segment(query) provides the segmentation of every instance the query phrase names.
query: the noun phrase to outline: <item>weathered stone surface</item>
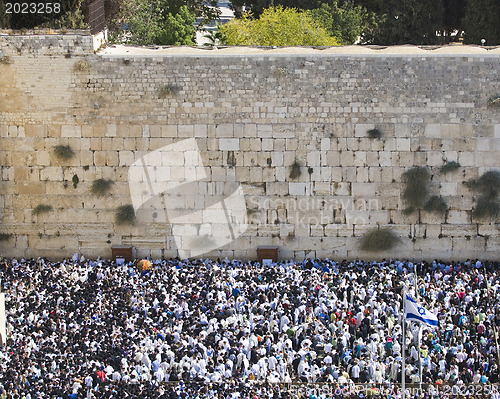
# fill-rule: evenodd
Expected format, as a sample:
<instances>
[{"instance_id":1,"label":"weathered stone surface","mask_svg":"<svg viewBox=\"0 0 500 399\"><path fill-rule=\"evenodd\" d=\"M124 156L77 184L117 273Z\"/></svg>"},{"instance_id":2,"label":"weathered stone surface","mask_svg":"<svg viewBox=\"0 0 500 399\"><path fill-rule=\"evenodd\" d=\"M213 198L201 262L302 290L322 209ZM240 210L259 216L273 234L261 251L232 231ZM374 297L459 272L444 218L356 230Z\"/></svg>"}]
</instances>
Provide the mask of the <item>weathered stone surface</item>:
<instances>
[{"instance_id":1,"label":"weathered stone surface","mask_svg":"<svg viewBox=\"0 0 500 399\"><path fill-rule=\"evenodd\" d=\"M141 256L174 256L178 254L174 236L182 233L169 223L162 198L145 202L137 212L138 225L127 227L114 224L115 208L131 202L130 191L146 189L128 182L130 165L153 151L183 140L195 138L200 154L195 151L171 151L159 157L147 156L150 181L194 181L177 199L181 208L198 210L214 225L220 223L220 215L203 209L231 194L240 183L252 224L235 242L207 252L212 256L255 257L256 245L279 245L283 256L301 258L312 256L340 258L360 256L426 258L499 257L499 226L470 219L478 197L462 183L497 167L500 144L500 115L479 102L471 102L469 87L473 87L481 99L500 91L494 71L498 71L498 56L469 55L465 64L458 55L427 53L411 56L373 57L367 54L289 54L294 64L313 59L315 64L291 72L286 85L269 82L269 73L281 54L230 56L206 54L201 58L181 55L169 57L168 73L182 88L182 94L160 100L152 88L165 80L165 65L138 55L127 73L120 67L122 59L94 54L88 36L58 36L59 45L54 45L50 36L0 36L0 49L15 61L14 86L0 75L0 140L0 221L15 237L0 244L0 253L15 256L67 256L79 250L87 256L109 255L108 233L113 243L133 242ZM431 195L442 195L450 208L445 216L422 211L403 215L401 174L413 166L429 166L432 174ZM384 224L403 238L396 252L369 254L359 252L359 237L370 228ZM76 48L73 55L89 57L94 67L86 76L68 73L65 48ZM100 198L89 195L91 182L99 177L114 180L111 195ZM70 145L76 156L66 160L56 159L52 150L54 145ZM30 211L39 203L54 204L54 213L34 218ZM340 74L349 70L349 82L325 79L325 70ZM462 168L444 175L439 170L448 161L458 161ZM302 164L300 177L290 179L290 166L297 159ZM42 80L32 71L33 63L50 66ZM383 134L381 139L368 138L368 130L378 128ZM208 78L199 79L199 69L189 67L203 63ZM411 62L413 75L395 73ZM183 235L198 234L184 225ZM13 49L17 46L30 52L19 55ZM13 102L13 98L26 98L29 102ZM79 176L74 188L73 176Z\"/></svg>"}]
</instances>

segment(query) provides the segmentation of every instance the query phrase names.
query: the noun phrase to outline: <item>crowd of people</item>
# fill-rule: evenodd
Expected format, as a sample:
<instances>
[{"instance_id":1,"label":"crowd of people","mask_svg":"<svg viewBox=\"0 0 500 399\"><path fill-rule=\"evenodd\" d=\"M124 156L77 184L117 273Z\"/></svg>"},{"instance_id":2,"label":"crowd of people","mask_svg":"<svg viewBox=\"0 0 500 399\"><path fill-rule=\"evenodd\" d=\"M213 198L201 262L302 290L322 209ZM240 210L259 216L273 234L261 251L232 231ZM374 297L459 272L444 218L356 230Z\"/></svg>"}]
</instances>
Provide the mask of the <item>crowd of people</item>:
<instances>
[{"instance_id":1,"label":"crowd of people","mask_svg":"<svg viewBox=\"0 0 500 399\"><path fill-rule=\"evenodd\" d=\"M373 384L377 386L396 386L402 378L403 339L405 348L405 383L438 387L494 386L499 381L497 336L500 331L500 272L497 264L477 261L417 263L389 260L380 262L315 260L281 262L270 265L232 260L155 260L149 270L140 270L135 262L118 265L110 261L85 259L76 255L59 263L41 259L0 261L0 285L5 298L7 336L0 353L0 398L260 398L298 398L300 393L291 394L290 386L318 384L331 390L323 394L308 393L304 398L363 397L362 391L343 390L356 384ZM439 327L407 322L403 338L403 291L410 293L429 311L437 315ZM391 390L380 395L385 398L399 398L401 393ZM481 397L500 398L494 390ZM421 395L430 397L427 389Z\"/></svg>"}]
</instances>

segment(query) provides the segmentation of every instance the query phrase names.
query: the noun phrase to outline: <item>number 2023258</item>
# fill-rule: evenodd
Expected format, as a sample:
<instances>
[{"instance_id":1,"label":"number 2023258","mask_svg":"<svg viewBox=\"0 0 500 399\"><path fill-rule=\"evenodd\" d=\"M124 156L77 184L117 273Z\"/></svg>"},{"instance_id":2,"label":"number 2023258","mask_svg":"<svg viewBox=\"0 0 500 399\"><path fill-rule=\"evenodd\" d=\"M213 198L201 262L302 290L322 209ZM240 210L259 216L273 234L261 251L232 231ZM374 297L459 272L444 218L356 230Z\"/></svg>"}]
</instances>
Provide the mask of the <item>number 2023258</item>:
<instances>
[{"instance_id":1,"label":"number 2023258","mask_svg":"<svg viewBox=\"0 0 500 399\"><path fill-rule=\"evenodd\" d=\"M5 11L8 14L48 14L55 13L57 14L61 12L61 7L60 3L5 3L6 8Z\"/></svg>"}]
</instances>

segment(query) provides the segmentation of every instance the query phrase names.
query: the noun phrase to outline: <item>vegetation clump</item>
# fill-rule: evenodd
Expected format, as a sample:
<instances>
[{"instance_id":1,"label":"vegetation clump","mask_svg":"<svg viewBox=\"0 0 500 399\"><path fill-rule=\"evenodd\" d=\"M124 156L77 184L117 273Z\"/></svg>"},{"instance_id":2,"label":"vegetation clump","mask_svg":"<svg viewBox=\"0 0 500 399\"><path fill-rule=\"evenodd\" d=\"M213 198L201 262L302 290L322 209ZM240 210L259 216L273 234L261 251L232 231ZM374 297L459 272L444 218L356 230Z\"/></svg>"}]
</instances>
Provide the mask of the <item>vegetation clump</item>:
<instances>
[{"instance_id":1,"label":"vegetation clump","mask_svg":"<svg viewBox=\"0 0 500 399\"><path fill-rule=\"evenodd\" d=\"M377 252L386 250L390 250L398 244L400 240L398 236L391 230L387 228L375 228L368 231L362 236L361 241L360 249L364 251Z\"/></svg>"},{"instance_id":2,"label":"vegetation clump","mask_svg":"<svg viewBox=\"0 0 500 399\"><path fill-rule=\"evenodd\" d=\"M164 99L164 98L176 95L180 90L181 89L177 86L171 85L165 85L161 87L158 97L160 99Z\"/></svg>"},{"instance_id":3,"label":"vegetation clump","mask_svg":"<svg viewBox=\"0 0 500 399\"><path fill-rule=\"evenodd\" d=\"M78 175L74 174L76 175L73 175L72 179L73 187L76 189L78 185L80 180L79 179Z\"/></svg>"},{"instance_id":4,"label":"vegetation clump","mask_svg":"<svg viewBox=\"0 0 500 399\"><path fill-rule=\"evenodd\" d=\"M426 203L424 207L424 210L429 212L433 212L441 214L445 214L448 209L448 206L444 200L441 196L432 196Z\"/></svg>"},{"instance_id":5,"label":"vegetation clump","mask_svg":"<svg viewBox=\"0 0 500 399\"><path fill-rule=\"evenodd\" d=\"M461 166L458 162L454 161L450 161L448 162L440 168L440 172L443 174L446 174L450 172L454 171L460 167Z\"/></svg>"},{"instance_id":6,"label":"vegetation clump","mask_svg":"<svg viewBox=\"0 0 500 399\"><path fill-rule=\"evenodd\" d=\"M9 56L3 56L1 57L0 58L0 64L6 65L10 65L12 62Z\"/></svg>"},{"instance_id":7,"label":"vegetation clump","mask_svg":"<svg viewBox=\"0 0 500 399\"><path fill-rule=\"evenodd\" d=\"M495 170L486 172L477 179L471 180L465 183L468 188L480 194L476 205L472 213L473 218L478 219L487 219L485 218L496 219L500 214L500 203L499 199L500 189L500 172Z\"/></svg>"},{"instance_id":8,"label":"vegetation clump","mask_svg":"<svg viewBox=\"0 0 500 399\"><path fill-rule=\"evenodd\" d=\"M41 215L42 214L47 213L53 210L53 208L51 205L45 204L39 204L32 210L32 214L35 216Z\"/></svg>"},{"instance_id":9,"label":"vegetation clump","mask_svg":"<svg viewBox=\"0 0 500 399\"><path fill-rule=\"evenodd\" d=\"M223 44L230 45L277 46L335 46L340 44L337 39L331 36L327 30L308 13L300 11L295 8L284 8L281 6L266 8L257 19L253 19L253 14L249 12L243 14L240 19L234 19L220 27Z\"/></svg>"},{"instance_id":10,"label":"vegetation clump","mask_svg":"<svg viewBox=\"0 0 500 399\"><path fill-rule=\"evenodd\" d=\"M74 152L69 145L63 146L65 145L57 145L53 147L54 152L57 158L63 160L68 160L72 158L75 154Z\"/></svg>"},{"instance_id":11,"label":"vegetation clump","mask_svg":"<svg viewBox=\"0 0 500 399\"><path fill-rule=\"evenodd\" d=\"M405 185L403 190L402 197L403 200L407 206L404 211L406 213L410 213L417 209L421 209L425 206L429 193L429 186L431 175L429 169L426 167L414 167L403 173L402 178Z\"/></svg>"},{"instance_id":12,"label":"vegetation clump","mask_svg":"<svg viewBox=\"0 0 500 399\"><path fill-rule=\"evenodd\" d=\"M375 128L367 131L368 137L372 139L379 139L382 137L382 133L379 129Z\"/></svg>"},{"instance_id":13,"label":"vegetation clump","mask_svg":"<svg viewBox=\"0 0 500 399\"><path fill-rule=\"evenodd\" d=\"M500 107L500 96L498 95L493 97L488 100L488 106L491 107L496 107L494 108Z\"/></svg>"},{"instance_id":14,"label":"vegetation clump","mask_svg":"<svg viewBox=\"0 0 500 399\"><path fill-rule=\"evenodd\" d=\"M117 224L122 225L131 225L135 223L135 213L134 209L132 205L124 205L117 208L115 216L115 220Z\"/></svg>"},{"instance_id":15,"label":"vegetation clump","mask_svg":"<svg viewBox=\"0 0 500 399\"><path fill-rule=\"evenodd\" d=\"M74 65L73 68L75 72L86 72L90 70L90 63L86 60L79 60L81 61L77 61Z\"/></svg>"},{"instance_id":16,"label":"vegetation clump","mask_svg":"<svg viewBox=\"0 0 500 399\"><path fill-rule=\"evenodd\" d=\"M6 233L0 233L0 241L5 241L9 240L12 236L12 234Z\"/></svg>"},{"instance_id":17,"label":"vegetation clump","mask_svg":"<svg viewBox=\"0 0 500 399\"><path fill-rule=\"evenodd\" d=\"M296 158L290 167L289 178L293 180L298 179L301 175L301 164Z\"/></svg>"},{"instance_id":18,"label":"vegetation clump","mask_svg":"<svg viewBox=\"0 0 500 399\"><path fill-rule=\"evenodd\" d=\"M112 180L105 179L99 178L101 179L94 180L91 185L90 192L94 195L101 197L105 196L109 191L114 183Z\"/></svg>"}]
</instances>

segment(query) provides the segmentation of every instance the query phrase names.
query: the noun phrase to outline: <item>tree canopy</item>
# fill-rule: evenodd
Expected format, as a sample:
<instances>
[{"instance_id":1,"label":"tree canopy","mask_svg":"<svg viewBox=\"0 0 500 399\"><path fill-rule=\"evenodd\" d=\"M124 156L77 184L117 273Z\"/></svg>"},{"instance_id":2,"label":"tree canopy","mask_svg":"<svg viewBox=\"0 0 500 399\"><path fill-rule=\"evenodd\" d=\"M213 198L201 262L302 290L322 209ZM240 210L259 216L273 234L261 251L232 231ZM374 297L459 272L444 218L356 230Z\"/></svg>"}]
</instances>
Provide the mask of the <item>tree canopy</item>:
<instances>
[{"instance_id":1,"label":"tree canopy","mask_svg":"<svg viewBox=\"0 0 500 399\"><path fill-rule=\"evenodd\" d=\"M323 3L320 8L310 10L309 13L315 20L321 23L331 35L335 37L340 43L345 45L350 44L354 44L362 34L368 20L368 15L366 9L361 6L355 6L351 3L344 3L340 8L338 4L335 0L331 5Z\"/></svg>"},{"instance_id":2,"label":"tree canopy","mask_svg":"<svg viewBox=\"0 0 500 399\"><path fill-rule=\"evenodd\" d=\"M331 36L337 39L336 43L345 44L359 43L388 45L401 44L442 44L463 38L465 44L481 44L481 39L485 39L488 46L500 45L500 0L231 0L237 16L242 18L227 28L234 38L248 36L248 32L238 35L231 30L239 26L246 30L251 21L258 21L268 8L275 9L305 11L315 24L313 37L315 41L319 33L316 28L318 24ZM202 26L217 19L221 12L217 7L217 0L104 0L106 23L112 38L122 37L122 27L129 27L126 37L133 44L193 44L196 26ZM60 3L60 13L42 13L6 14L6 1L0 1L0 28L8 29L55 28L81 29L88 27L88 11L91 0L66 0ZM243 5L247 6L252 13L242 16L240 12ZM291 26L290 31L296 30L298 26ZM306 18L306 13L302 13L300 18ZM282 19L281 24L287 23Z\"/></svg>"},{"instance_id":3,"label":"tree canopy","mask_svg":"<svg viewBox=\"0 0 500 399\"><path fill-rule=\"evenodd\" d=\"M229 45L248 45L271 46L293 46L297 45L320 46L327 46L338 45L339 43L334 37L330 36L326 29L318 22L311 17L308 13L302 12L294 8L285 8L279 6L266 8L257 19L252 18L252 13L244 13L240 19L234 19L221 27L222 43Z\"/></svg>"},{"instance_id":4,"label":"tree canopy","mask_svg":"<svg viewBox=\"0 0 500 399\"><path fill-rule=\"evenodd\" d=\"M485 45L496 45L500 44L500 2L497 0L467 0L465 12L464 25L464 42L468 44L480 44L482 39L486 40Z\"/></svg>"}]
</instances>

